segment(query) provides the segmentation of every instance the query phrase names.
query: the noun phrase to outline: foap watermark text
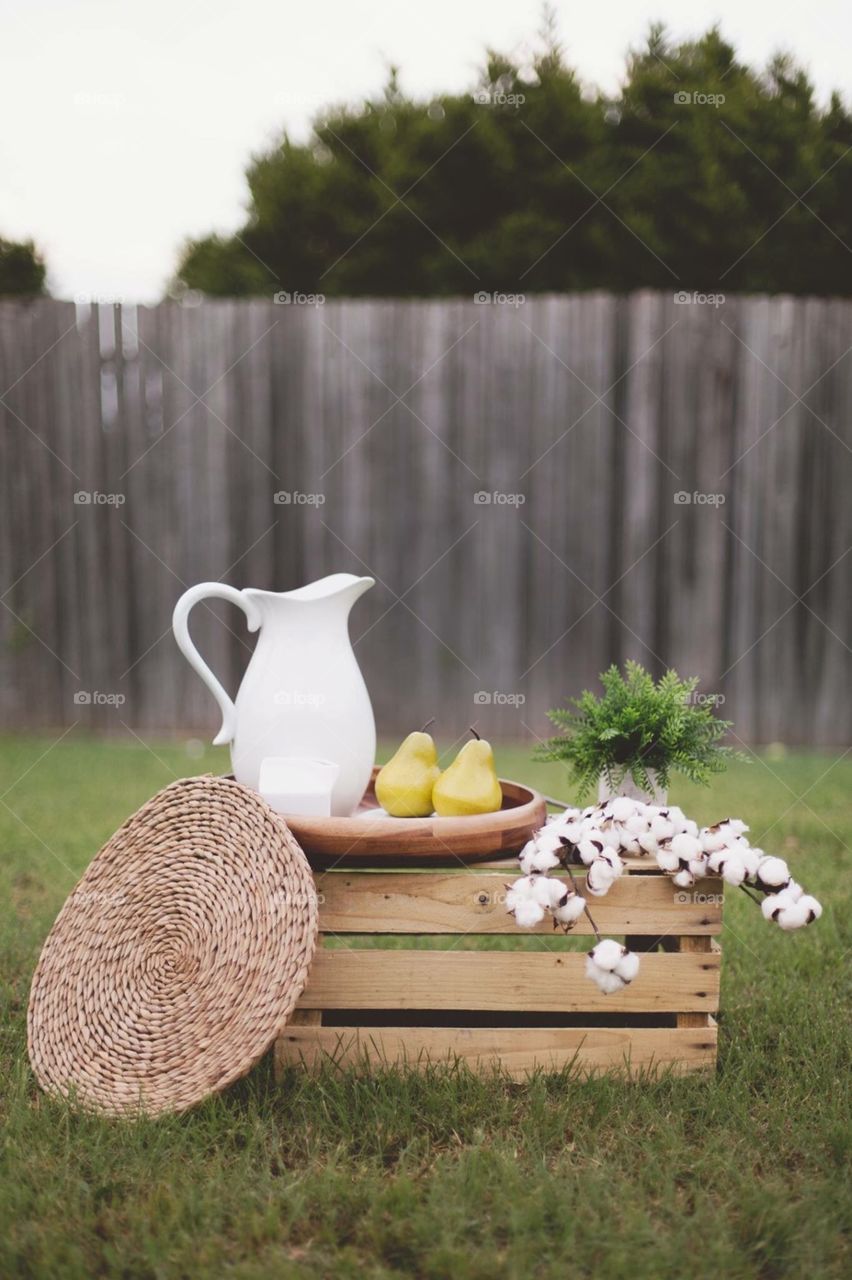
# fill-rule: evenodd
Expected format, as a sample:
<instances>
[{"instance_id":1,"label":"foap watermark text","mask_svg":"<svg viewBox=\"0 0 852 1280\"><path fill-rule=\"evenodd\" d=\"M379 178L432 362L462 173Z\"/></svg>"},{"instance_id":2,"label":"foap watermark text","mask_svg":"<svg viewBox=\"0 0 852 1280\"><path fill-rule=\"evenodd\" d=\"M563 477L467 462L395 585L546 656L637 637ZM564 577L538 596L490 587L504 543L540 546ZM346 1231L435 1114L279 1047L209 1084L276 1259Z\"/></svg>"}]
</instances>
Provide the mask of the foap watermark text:
<instances>
[{"instance_id":1,"label":"foap watermark text","mask_svg":"<svg viewBox=\"0 0 852 1280\"><path fill-rule=\"evenodd\" d=\"M490 505L519 507L526 502L526 495L521 493L512 493L500 491L485 491L479 490L474 495L474 505Z\"/></svg>"},{"instance_id":2,"label":"foap watermark text","mask_svg":"<svg viewBox=\"0 0 852 1280\"><path fill-rule=\"evenodd\" d=\"M274 495L273 500L275 505L311 506L319 507L325 504L326 498L325 493L307 493L299 491L277 491Z\"/></svg>"},{"instance_id":3,"label":"foap watermark text","mask_svg":"<svg viewBox=\"0 0 852 1280\"><path fill-rule=\"evenodd\" d=\"M127 697L123 694L98 691L78 690L73 694L73 702L75 706L107 706L120 707L125 704Z\"/></svg>"},{"instance_id":4,"label":"foap watermark text","mask_svg":"<svg viewBox=\"0 0 852 1280\"><path fill-rule=\"evenodd\" d=\"M298 291L279 290L273 296L274 304L281 305L308 306L318 307L325 304L325 295L318 293L306 293Z\"/></svg>"},{"instance_id":5,"label":"foap watermark text","mask_svg":"<svg viewBox=\"0 0 852 1280\"><path fill-rule=\"evenodd\" d=\"M686 91L676 91L673 95L673 100L676 105L711 106L717 109L725 104L726 98L724 94Z\"/></svg>"},{"instance_id":6,"label":"foap watermark text","mask_svg":"<svg viewBox=\"0 0 852 1280\"><path fill-rule=\"evenodd\" d=\"M725 304L727 296L723 293L705 293L698 291L691 291L681 290L674 293L674 303L678 305L705 305L717 308Z\"/></svg>"},{"instance_id":7,"label":"foap watermark text","mask_svg":"<svg viewBox=\"0 0 852 1280\"><path fill-rule=\"evenodd\" d=\"M81 490L75 492L73 498L74 504L80 506L92 505L97 506L111 506L118 507L123 506L126 501L126 495L122 493L106 493L98 491L85 491Z\"/></svg>"},{"instance_id":8,"label":"foap watermark text","mask_svg":"<svg viewBox=\"0 0 852 1280\"><path fill-rule=\"evenodd\" d=\"M526 698L524 694L515 692L493 691L480 690L474 694L473 701L476 706L488 705L521 707L525 704Z\"/></svg>"},{"instance_id":9,"label":"foap watermark text","mask_svg":"<svg viewBox=\"0 0 852 1280\"><path fill-rule=\"evenodd\" d=\"M719 507L725 504L726 494L698 491L687 491L681 490L674 493L673 500L675 505L693 505Z\"/></svg>"},{"instance_id":10,"label":"foap watermark text","mask_svg":"<svg viewBox=\"0 0 852 1280\"><path fill-rule=\"evenodd\" d=\"M476 305L484 305L505 306L517 309L526 302L526 295L519 293L507 293L496 290L492 291L480 290L473 295L473 300Z\"/></svg>"}]
</instances>

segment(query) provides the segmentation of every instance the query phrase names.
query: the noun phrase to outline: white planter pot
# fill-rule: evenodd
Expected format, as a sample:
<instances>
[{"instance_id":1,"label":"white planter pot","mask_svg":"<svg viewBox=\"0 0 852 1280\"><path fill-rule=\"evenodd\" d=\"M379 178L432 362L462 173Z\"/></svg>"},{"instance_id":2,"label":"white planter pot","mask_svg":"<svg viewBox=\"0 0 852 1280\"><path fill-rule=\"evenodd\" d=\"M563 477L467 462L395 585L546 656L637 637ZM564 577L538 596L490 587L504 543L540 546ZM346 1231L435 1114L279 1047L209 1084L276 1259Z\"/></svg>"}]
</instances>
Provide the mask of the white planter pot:
<instances>
[{"instance_id":1,"label":"white planter pot","mask_svg":"<svg viewBox=\"0 0 852 1280\"><path fill-rule=\"evenodd\" d=\"M649 804L665 807L668 802L667 791L656 785L656 776L653 771L649 771L649 776L654 786L652 791L648 791L636 786L629 772L617 787L613 788L610 783L606 774L600 776L598 787L598 801L605 801L619 796L623 796Z\"/></svg>"}]
</instances>

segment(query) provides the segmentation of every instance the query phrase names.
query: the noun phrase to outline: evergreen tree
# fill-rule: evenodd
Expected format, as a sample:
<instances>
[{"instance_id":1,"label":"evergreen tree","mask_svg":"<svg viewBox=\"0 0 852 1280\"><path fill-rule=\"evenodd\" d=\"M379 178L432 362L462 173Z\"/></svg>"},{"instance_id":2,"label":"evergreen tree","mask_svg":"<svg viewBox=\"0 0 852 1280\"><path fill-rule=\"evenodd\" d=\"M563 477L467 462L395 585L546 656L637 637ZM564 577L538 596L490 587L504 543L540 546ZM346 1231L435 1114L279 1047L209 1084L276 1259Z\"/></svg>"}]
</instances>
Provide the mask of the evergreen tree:
<instances>
[{"instance_id":1,"label":"evergreen tree","mask_svg":"<svg viewBox=\"0 0 852 1280\"><path fill-rule=\"evenodd\" d=\"M652 27L643 48L629 53L622 90L612 97L585 91L575 71L566 65L551 17L546 19L539 53L530 69L492 51L472 92L419 101L405 97L394 69L382 94L359 105L331 107L319 116L304 146L286 136L248 165L250 208L247 224L233 237L212 236L187 244L177 274L182 284L213 294L264 294L280 288L341 295L470 295L479 289L513 291L656 288L852 294L852 119L838 95L821 110L807 75L787 57L775 57L763 74L744 66L715 27L698 40L672 45L661 26Z\"/></svg>"}]
</instances>

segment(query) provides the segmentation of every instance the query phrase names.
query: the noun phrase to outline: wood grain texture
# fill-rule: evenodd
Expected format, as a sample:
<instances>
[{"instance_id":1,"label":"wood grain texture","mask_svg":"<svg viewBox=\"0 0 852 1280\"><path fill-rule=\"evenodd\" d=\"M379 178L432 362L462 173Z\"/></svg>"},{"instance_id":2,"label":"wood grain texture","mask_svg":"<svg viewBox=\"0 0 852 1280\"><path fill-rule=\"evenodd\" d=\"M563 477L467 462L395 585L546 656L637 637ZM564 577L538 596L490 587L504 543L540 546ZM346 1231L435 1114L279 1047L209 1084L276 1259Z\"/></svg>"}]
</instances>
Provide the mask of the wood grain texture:
<instances>
[{"instance_id":1,"label":"wood grain texture","mask_svg":"<svg viewBox=\"0 0 852 1280\"><path fill-rule=\"evenodd\" d=\"M718 1032L713 1018L699 1014L702 1024L690 1029L648 1028L383 1028L338 1027L317 1029L290 1024L275 1042L275 1062L277 1073L292 1065L318 1066L329 1059L339 1064L402 1065L422 1067L430 1063L459 1059L474 1068L486 1069L495 1063L519 1080L535 1069L557 1070L574 1064L583 1075L610 1072L645 1075L668 1067L680 1074L714 1067Z\"/></svg>"},{"instance_id":2,"label":"wood grain texture","mask_svg":"<svg viewBox=\"0 0 852 1280\"><path fill-rule=\"evenodd\" d=\"M744 741L845 746L852 738L851 596L846 590L852 490L852 302L733 296L721 307L675 305L671 294L640 292L619 299L602 293L528 297L522 308L486 307L462 300L332 300L322 307L277 306L266 300L80 308L56 300L0 301L0 417L4 468L0 533L0 724L120 728L110 706L73 704L78 687L127 695L121 718L138 730L216 731L217 708L168 635L171 610L185 583L224 578L233 585L288 589L336 569L373 574L378 584L352 613L353 638L383 736L399 736L434 715L449 739L474 718L484 736L531 740L547 732L546 709L594 682L600 669L634 654L657 671L670 664L726 697L722 710ZM199 647L229 692L236 691L252 644L231 612L213 603L193 617ZM74 506L77 489L124 495L124 506ZM278 490L314 495L316 503L275 505Z\"/></svg>"},{"instance_id":3,"label":"wood grain texture","mask_svg":"<svg viewBox=\"0 0 852 1280\"><path fill-rule=\"evenodd\" d=\"M317 873L316 880L321 903L320 912L321 928L330 933L413 934L553 934L552 921L546 920L533 930L520 928L505 907L506 885L515 875L461 870L449 873ZM679 893L665 876L624 875L613 885L606 897L592 903L594 919L603 934L638 934L652 936L689 934L710 935L722 932L722 883L715 879L699 882L689 894ZM571 932L586 935L594 933L585 914ZM557 876L568 883L566 875Z\"/></svg>"},{"instance_id":4,"label":"wood grain texture","mask_svg":"<svg viewBox=\"0 0 852 1280\"><path fill-rule=\"evenodd\" d=\"M285 815L287 822L309 859L333 859L335 865L363 862L373 865L410 859L447 863L457 858L490 857L500 850L508 854L518 852L545 820L546 804L540 793L520 784L502 778L503 808L497 812L464 817L392 818L377 807L374 786L378 769L374 768L371 780L358 814L349 818L321 818Z\"/></svg>"},{"instance_id":5,"label":"wood grain texture","mask_svg":"<svg viewBox=\"0 0 852 1280\"><path fill-rule=\"evenodd\" d=\"M691 954L695 955L712 953L712 938L705 936L681 936L678 940L678 949L681 954ZM677 1024L679 1028L695 1027L701 1025L701 1014L693 1012L680 1012L677 1016Z\"/></svg>"},{"instance_id":6,"label":"wood grain texture","mask_svg":"<svg viewBox=\"0 0 852 1280\"><path fill-rule=\"evenodd\" d=\"M718 1008L720 957L713 954L650 954L643 957L640 978L616 994L604 995L585 975L586 955L563 952L544 953L398 950L320 950L316 953L307 987L300 1002L301 1008L336 1009L430 1009L589 1012L712 1012Z\"/></svg>"}]
</instances>

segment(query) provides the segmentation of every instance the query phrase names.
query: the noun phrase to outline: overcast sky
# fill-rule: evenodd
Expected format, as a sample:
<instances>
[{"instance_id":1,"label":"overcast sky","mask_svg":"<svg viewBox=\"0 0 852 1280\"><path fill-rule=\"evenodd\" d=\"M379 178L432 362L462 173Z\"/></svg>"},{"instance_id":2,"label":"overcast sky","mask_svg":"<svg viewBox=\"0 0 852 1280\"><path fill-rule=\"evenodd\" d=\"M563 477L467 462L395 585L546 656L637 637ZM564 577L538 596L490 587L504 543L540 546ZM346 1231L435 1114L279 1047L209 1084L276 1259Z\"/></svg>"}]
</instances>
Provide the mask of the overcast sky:
<instances>
[{"instance_id":1,"label":"overcast sky","mask_svg":"<svg viewBox=\"0 0 852 1280\"><path fill-rule=\"evenodd\" d=\"M416 95L470 88L486 47L522 54L534 44L541 17L540 0L229 0L0 0L0 237L34 237L48 258L51 290L61 296L92 295L152 301L160 294L184 237L215 229L228 231L239 226L247 199L243 171L250 152L264 146L283 125L302 138L315 109L330 101L356 101L381 87L390 61L400 66L403 88ZM849 50L852 45L852 6L845 0L793 5L771 0L656 0L608 0L604 3L556 4L565 54L587 83L617 88L627 47L638 44L652 19L665 21L675 36L697 35L717 20L743 59L762 66L778 47L794 52L810 71L823 99L836 87L850 100Z\"/></svg>"}]
</instances>

